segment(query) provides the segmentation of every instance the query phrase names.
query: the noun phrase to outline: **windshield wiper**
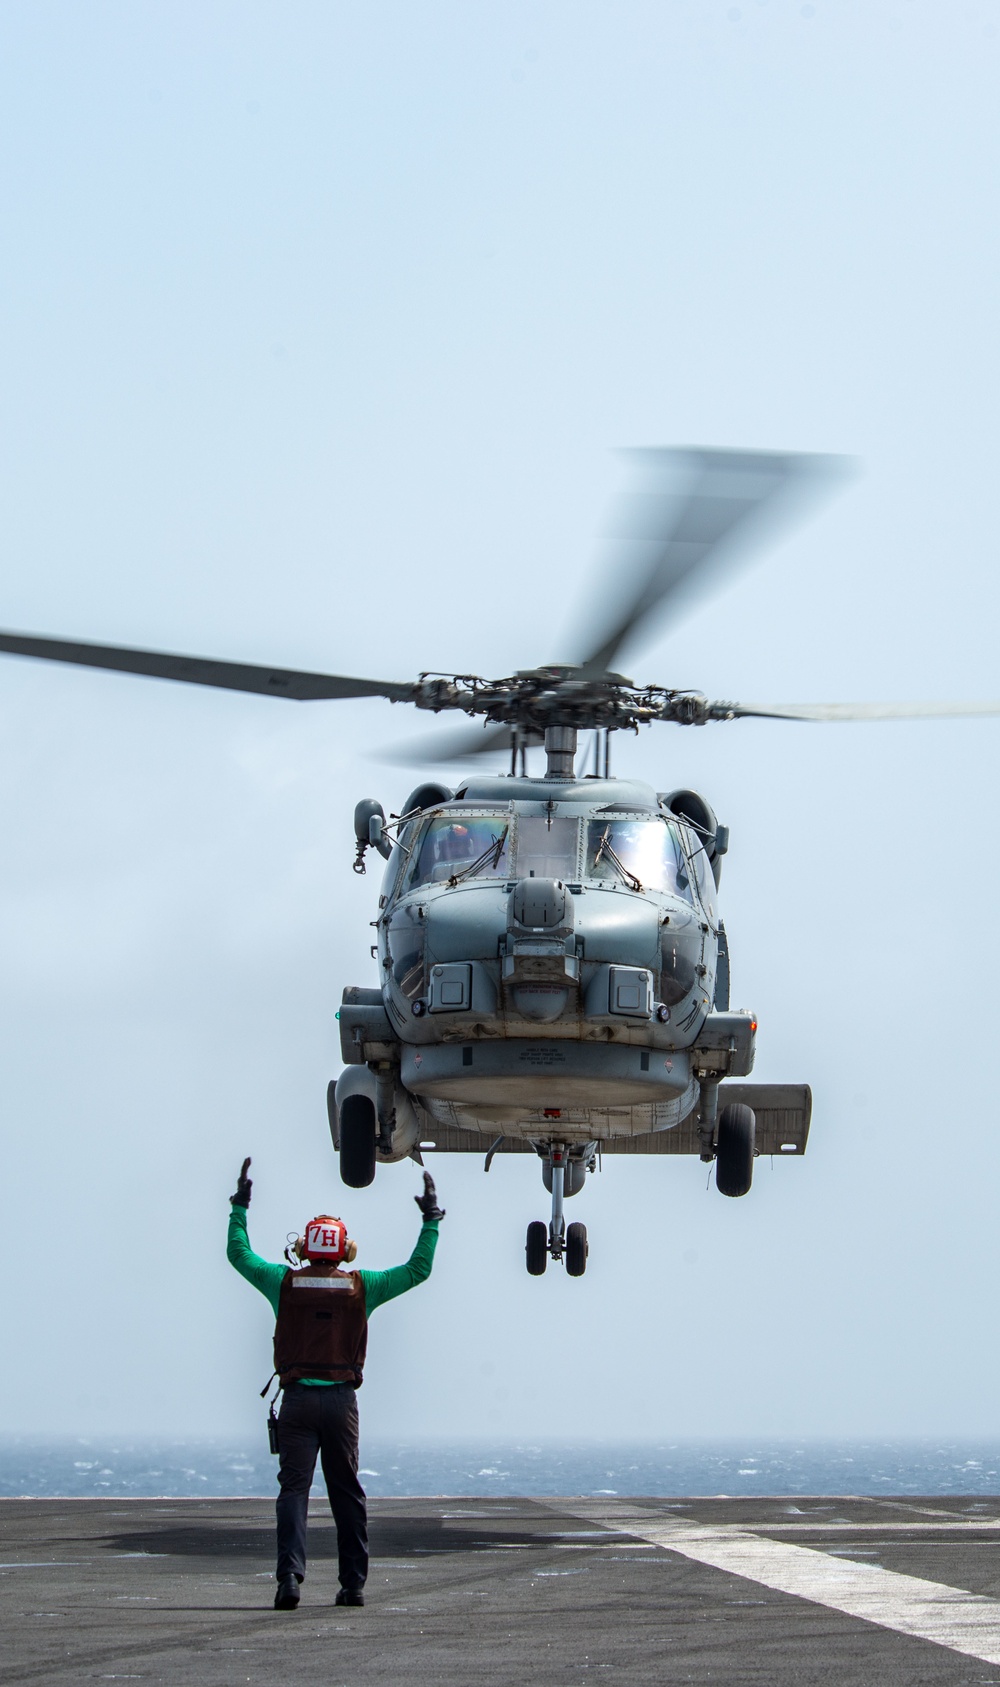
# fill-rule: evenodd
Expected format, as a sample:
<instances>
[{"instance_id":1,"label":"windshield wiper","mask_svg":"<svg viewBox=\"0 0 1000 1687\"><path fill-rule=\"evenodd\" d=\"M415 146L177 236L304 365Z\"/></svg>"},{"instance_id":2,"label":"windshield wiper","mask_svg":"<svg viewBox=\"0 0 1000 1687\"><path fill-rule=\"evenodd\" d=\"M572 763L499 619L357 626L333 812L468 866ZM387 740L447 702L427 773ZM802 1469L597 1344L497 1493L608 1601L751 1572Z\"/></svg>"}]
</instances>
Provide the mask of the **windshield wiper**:
<instances>
[{"instance_id":1,"label":"windshield wiper","mask_svg":"<svg viewBox=\"0 0 1000 1687\"><path fill-rule=\"evenodd\" d=\"M495 872L509 832L509 824L503 830L499 837L494 836L487 850L460 872L452 875L448 881L449 885L454 885L467 877L474 876L488 864Z\"/></svg>"},{"instance_id":2,"label":"windshield wiper","mask_svg":"<svg viewBox=\"0 0 1000 1687\"><path fill-rule=\"evenodd\" d=\"M636 892L641 892L643 887L639 879L627 869L610 844L610 826L605 830L595 857L594 866L596 868L603 855L607 855L629 888Z\"/></svg>"}]
</instances>

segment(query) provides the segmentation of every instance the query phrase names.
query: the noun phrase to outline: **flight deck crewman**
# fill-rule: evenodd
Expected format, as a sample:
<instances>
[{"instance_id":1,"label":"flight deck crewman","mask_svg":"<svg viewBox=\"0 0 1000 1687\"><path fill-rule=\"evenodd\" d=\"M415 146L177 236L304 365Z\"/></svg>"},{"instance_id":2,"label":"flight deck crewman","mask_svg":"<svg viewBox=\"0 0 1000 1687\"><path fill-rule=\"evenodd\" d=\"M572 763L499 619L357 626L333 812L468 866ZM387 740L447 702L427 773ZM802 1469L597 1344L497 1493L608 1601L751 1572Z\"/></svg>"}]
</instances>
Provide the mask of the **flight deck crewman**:
<instances>
[{"instance_id":1,"label":"flight deck crewman","mask_svg":"<svg viewBox=\"0 0 1000 1687\"><path fill-rule=\"evenodd\" d=\"M425 1171L423 1195L414 1198L422 1214L422 1229L408 1263L383 1271L342 1271L339 1266L352 1263L357 1251L340 1219L321 1214L310 1222L292 1250L305 1264L300 1271L266 1261L251 1250L247 1232L247 1213L252 1186L246 1158L231 1203L227 1257L236 1270L267 1298L275 1314L274 1363L283 1393L279 1416L279 1494L276 1504L277 1529L276 1610L294 1610L300 1602L299 1585L305 1576L308 1497L318 1454L337 1531L340 1587L335 1604L361 1606L368 1567L366 1496L357 1476L359 1441L356 1389L361 1385L367 1341L367 1320L377 1307L425 1281L431 1271L441 1217L433 1179Z\"/></svg>"}]
</instances>

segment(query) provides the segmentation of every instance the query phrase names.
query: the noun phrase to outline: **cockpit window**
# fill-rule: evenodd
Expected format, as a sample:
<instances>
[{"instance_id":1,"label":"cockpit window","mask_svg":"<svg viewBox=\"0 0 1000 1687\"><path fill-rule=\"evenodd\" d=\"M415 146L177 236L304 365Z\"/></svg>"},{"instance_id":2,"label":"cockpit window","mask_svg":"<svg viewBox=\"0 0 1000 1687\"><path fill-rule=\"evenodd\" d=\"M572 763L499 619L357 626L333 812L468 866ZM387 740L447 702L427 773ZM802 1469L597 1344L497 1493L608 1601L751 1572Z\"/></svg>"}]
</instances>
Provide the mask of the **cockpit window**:
<instances>
[{"instance_id":1,"label":"cockpit window","mask_svg":"<svg viewBox=\"0 0 1000 1687\"><path fill-rule=\"evenodd\" d=\"M617 880L637 888L667 892L678 896L693 904L695 899L690 870L675 826L664 820L629 820L612 818L589 821L585 873L588 878Z\"/></svg>"},{"instance_id":2,"label":"cockpit window","mask_svg":"<svg viewBox=\"0 0 1000 1687\"><path fill-rule=\"evenodd\" d=\"M532 816L521 815L518 819L517 838L516 873L519 878L552 878L565 881L575 879L578 873L578 823L575 819L536 815Z\"/></svg>"},{"instance_id":3,"label":"cockpit window","mask_svg":"<svg viewBox=\"0 0 1000 1687\"><path fill-rule=\"evenodd\" d=\"M509 822L507 816L456 816L432 820L422 835L410 886L447 882L453 878L503 878L509 874Z\"/></svg>"}]
</instances>

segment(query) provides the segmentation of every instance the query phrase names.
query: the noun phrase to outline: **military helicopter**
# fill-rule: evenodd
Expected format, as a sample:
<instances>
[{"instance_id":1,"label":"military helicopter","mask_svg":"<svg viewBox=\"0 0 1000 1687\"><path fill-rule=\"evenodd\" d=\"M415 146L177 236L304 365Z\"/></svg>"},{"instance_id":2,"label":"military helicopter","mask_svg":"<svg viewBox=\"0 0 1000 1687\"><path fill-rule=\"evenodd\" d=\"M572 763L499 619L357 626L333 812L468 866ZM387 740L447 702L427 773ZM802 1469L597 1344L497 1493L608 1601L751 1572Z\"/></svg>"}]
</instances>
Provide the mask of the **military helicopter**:
<instances>
[{"instance_id":1,"label":"military helicopter","mask_svg":"<svg viewBox=\"0 0 1000 1687\"><path fill-rule=\"evenodd\" d=\"M541 1276L550 1258L580 1277L589 1257L586 1226L565 1221L564 1207L604 1154L688 1153L714 1164L718 1191L741 1198L751 1187L755 1155L801 1156L810 1131L811 1093L806 1084L746 1084L754 1063L756 1017L730 1007L729 948L717 896L729 835L705 797L690 789L660 790L611 775L611 735L661 721L694 727L749 717L814 721L998 714L1000 703L774 705L715 702L692 690L635 684L611 666L624 645L737 554L739 546L838 476L839 460L805 455L699 449L630 452L631 487L620 508L594 633L579 663L522 670L502 679L423 673L413 682L358 679L0 632L1 652L297 700L381 697L431 711L482 716L484 727L432 743L427 758L452 763L494 752L510 757L503 775L473 773L454 788L433 781L419 784L396 815L369 798L355 808L356 872L372 850L387 862L375 921L378 985L346 987L338 1017L344 1071L328 1088L328 1117L344 1183L359 1189L372 1183L377 1166L436 1152L481 1152L487 1172L496 1152L534 1153L551 1197L550 1218L527 1227L526 1269ZM580 733L594 734L587 766L577 769ZM544 772L528 766L538 747L545 753Z\"/></svg>"}]
</instances>

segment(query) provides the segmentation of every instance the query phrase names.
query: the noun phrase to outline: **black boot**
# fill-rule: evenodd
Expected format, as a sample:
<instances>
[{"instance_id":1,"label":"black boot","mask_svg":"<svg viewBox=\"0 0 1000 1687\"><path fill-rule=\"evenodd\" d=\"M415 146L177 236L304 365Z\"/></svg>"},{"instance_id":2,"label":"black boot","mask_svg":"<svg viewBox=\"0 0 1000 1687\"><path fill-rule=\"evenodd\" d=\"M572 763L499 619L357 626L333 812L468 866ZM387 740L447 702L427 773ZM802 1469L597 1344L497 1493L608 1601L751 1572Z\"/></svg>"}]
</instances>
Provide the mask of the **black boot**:
<instances>
[{"instance_id":1,"label":"black boot","mask_svg":"<svg viewBox=\"0 0 1000 1687\"><path fill-rule=\"evenodd\" d=\"M336 1606L364 1606L365 1601L363 1591L359 1589L341 1588L336 1596L335 1602Z\"/></svg>"},{"instance_id":2,"label":"black boot","mask_svg":"<svg viewBox=\"0 0 1000 1687\"><path fill-rule=\"evenodd\" d=\"M296 1610L300 1601L299 1584L294 1573L284 1577L280 1581L275 1595L274 1606L276 1610Z\"/></svg>"}]
</instances>

